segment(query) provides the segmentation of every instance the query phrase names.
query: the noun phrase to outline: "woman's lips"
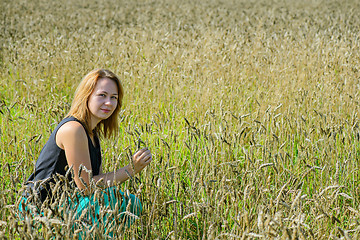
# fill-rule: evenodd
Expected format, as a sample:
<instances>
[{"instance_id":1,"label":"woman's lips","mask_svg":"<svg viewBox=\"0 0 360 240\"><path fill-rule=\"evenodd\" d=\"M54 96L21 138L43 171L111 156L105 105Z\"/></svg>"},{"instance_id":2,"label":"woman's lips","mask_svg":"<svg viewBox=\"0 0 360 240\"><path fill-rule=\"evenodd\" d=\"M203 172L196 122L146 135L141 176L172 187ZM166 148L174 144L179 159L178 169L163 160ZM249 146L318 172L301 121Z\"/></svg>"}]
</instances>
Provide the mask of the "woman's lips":
<instances>
[{"instance_id":1,"label":"woman's lips","mask_svg":"<svg viewBox=\"0 0 360 240\"><path fill-rule=\"evenodd\" d=\"M101 109L103 112L108 113L111 111L107 109Z\"/></svg>"}]
</instances>

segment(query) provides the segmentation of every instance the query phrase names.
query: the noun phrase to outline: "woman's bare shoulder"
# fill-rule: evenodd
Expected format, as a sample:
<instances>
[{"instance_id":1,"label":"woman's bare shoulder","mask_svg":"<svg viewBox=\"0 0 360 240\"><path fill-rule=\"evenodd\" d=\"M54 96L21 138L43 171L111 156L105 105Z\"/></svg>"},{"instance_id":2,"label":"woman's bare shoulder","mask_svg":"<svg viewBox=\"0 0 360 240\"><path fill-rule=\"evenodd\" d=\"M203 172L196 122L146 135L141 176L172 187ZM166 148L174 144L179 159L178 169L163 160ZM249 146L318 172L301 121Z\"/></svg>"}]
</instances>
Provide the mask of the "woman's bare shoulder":
<instances>
[{"instance_id":1,"label":"woman's bare shoulder","mask_svg":"<svg viewBox=\"0 0 360 240\"><path fill-rule=\"evenodd\" d=\"M76 121L70 121L65 123L58 129L58 130L56 134L56 143L60 148L64 149L64 143L67 142L78 142L82 140L86 140L87 136L84 128L81 123L80 123Z\"/></svg>"},{"instance_id":2,"label":"woman's bare shoulder","mask_svg":"<svg viewBox=\"0 0 360 240\"><path fill-rule=\"evenodd\" d=\"M57 134L75 134L75 135L83 133L84 134L86 134L85 130L81 123L77 121L70 121L65 123L58 129Z\"/></svg>"}]
</instances>

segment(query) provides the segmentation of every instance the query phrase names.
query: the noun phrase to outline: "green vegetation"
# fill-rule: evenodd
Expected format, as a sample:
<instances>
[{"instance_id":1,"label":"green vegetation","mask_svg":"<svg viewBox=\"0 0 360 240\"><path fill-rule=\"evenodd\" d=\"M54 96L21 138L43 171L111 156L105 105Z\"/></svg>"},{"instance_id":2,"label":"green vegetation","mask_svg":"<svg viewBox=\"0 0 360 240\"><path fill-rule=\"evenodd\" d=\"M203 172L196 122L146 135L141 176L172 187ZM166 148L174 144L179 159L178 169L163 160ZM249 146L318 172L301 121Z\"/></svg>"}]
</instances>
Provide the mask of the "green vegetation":
<instances>
[{"instance_id":1,"label":"green vegetation","mask_svg":"<svg viewBox=\"0 0 360 240\"><path fill-rule=\"evenodd\" d=\"M360 239L359 174L360 144L359 116L360 88L360 29L359 4L356 0L340 1L213 0L199 1L162 0L158 1L72 0L51 1L1 0L0 8L0 238L70 238L66 221L53 218L37 232L28 226L39 226L39 220L19 219L15 214L21 185L32 171L35 161L52 130L68 111L75 88L85 74L95 68L107 68L118 74L124 84L125 94L121 125L118 138L102 141L104 170L110 171L128 163L128 152L137 150L140 139L151 149L154 159L150 166L134 180L123 184L121 188L137 194L143 201L144 215L130 228L118 231L119 238L155 239Z\"/></svg>"}]
</instances>

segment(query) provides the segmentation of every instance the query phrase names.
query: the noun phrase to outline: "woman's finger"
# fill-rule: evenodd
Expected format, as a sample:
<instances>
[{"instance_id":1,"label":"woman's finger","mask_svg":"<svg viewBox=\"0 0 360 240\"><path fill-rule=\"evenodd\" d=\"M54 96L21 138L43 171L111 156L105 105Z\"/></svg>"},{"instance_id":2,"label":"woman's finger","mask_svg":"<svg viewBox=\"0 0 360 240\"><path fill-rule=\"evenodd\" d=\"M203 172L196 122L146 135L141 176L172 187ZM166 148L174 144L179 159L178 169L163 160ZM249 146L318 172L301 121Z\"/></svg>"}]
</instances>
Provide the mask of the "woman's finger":
<instances>
[{"instance_id":1,"label":"woman's finger","mask_svg":"<svg viewBox=\"0 0 360 240\"><path fill-rule=\"evenodd\" d=\"M135 158L137 158L142 155L145 151L150 151L146 148L144 148L136 152L133 156Z\"/></svg>"},{"instance_id":2,"label":"woman's finger","mask_svg":"<svg viewBox=\"0 0 360 240\"><path fill-rule=\"evenodd\" d=\"M147 150L143 152L139 157L139 158L143 158L148 155L152 155L151 154L150 150Z\"/></svg>"},{"instance_id":3,"label":"woman's finger","mask_svg":"<svg viewBox=\"0 0 360 240\"><path fill-rule=\"evenodd\" d=\"M150 155L148 155L144 157L145 162L150 161L152 158L152 156Z\"/></svg>"}]
</instances>

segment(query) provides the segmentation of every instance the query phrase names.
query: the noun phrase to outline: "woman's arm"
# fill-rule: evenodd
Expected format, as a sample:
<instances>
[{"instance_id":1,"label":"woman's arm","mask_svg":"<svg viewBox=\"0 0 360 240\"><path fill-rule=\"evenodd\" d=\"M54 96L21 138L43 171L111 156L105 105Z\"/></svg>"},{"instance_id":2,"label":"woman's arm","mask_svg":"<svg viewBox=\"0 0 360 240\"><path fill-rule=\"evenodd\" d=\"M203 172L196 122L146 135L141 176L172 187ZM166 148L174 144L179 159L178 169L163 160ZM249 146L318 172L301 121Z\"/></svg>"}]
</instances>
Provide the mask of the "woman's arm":
<instances>
[{"instance_id":1,"label":"woman's arm","mask_svg":"<svg viewBox=\"0 0 360 240\"><path fill-rule=\"evenodd\" d=\"M56 144L65 151L66 158L69 166L72 166L74 171L74 179L76 184L78 188L82 189L86 189L86 187L81 181L78 175L80 166L83 165L87 170L92 170L88 145L88 141L87 136L85 130L82 125L78 122L74 121L70 121L61 126L58 130L56 134ZM81 177L88 186L89 183L89 176L85 171L81 171Z\"/></svg>"},{"instance_id":2,"label":"woman's arm","mask_svg":"<svg viewBox=\"0 0 360 240\"><path fill-rule=\"evenodd\" d=\"M107 185L105 186L112 186L116 183L121 183L125 181L129 178L129 174L131 177L140 172L152 161L152 157L151 152L147 148L143 148L134 154L133 157L134 171L133 171L131 166L130 165L124 166L126 167L121 168L114 172L102 173L102 168L99 175L93 176L94 180L98 183L101 179L104 182L102 183Z\"/></svg>"},{"instance_id":3,"label":"woman's arm","mask_svg":"<svg viewBox=\"0 0 360 240\"><path fill-rule=\"evenodd\" d=\"M77 186L81 189L86 189L86 187L79 178L78 174L80 166L83 165L88 170L92 170L87 137L85 130L79 122L71 121L60 127L56 135L56 142L58 146L64 150L69 166L72 166L74 171L74 179ZM102 166L100 170L100 174L92 177L96 183L100 182L106 186L112 186L116 183L120 183L125 181L129 178L128 173L132 176L138 173L151 162L152 158L150 151L146 148L138 151L133 157L134 171L130 165L121 168L114 172L102 173ZM89 176L86 171L82 171L80 177L82 178L86 185L89 185Z\"/></svg>"}]
</instances>

